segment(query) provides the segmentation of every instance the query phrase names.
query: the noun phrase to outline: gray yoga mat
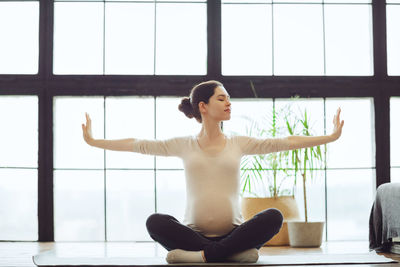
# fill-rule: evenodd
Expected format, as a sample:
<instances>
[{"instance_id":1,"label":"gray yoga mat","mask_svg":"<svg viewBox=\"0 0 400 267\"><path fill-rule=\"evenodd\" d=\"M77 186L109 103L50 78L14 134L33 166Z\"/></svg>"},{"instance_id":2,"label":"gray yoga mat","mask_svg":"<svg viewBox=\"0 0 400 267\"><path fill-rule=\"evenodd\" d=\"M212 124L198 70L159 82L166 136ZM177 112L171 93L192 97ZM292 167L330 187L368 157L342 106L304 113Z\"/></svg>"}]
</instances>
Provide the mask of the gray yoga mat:
<instances>
[{"instance_id":1,"label":"gray yoga mat","mask_svg":"<svg viewBox=\"0 0 400 267\"><path fill-rule=\"evenodd\" d=\"M163 257L130 257L126 255L108 257L104 253L96 255L89 255L85 256L84 252L78 253L59 253L55 250L51 250L39 254L33 257L33 261L38 266L55 266L59 267L64 266L149 266L160 266L173 265L179 266L218 265L248 265L265 265L305 265L344 264L364 264L387 263L397 262L382 255L378 255L374 252L361 254L306 254L284 255L260 256L258 263L249 264L226 262L228 263L202 263L180 264L168 264Z\"/></svg>"}]
</instances>

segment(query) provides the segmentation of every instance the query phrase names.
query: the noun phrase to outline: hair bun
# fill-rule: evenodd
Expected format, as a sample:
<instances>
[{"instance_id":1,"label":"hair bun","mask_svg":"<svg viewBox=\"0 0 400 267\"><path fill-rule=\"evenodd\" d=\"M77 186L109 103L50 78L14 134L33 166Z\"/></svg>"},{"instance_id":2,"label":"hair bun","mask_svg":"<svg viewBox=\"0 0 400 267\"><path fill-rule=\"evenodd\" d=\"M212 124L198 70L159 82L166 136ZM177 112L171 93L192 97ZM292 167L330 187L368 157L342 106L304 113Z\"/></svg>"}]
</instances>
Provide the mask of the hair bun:
<instances>
[{"instance_id":1,"label":"hair bun","mask_svg":"<svg viewBox=\"0 0 400 267\"><path fill-rule=\"evenodd\" d=\"M179 104L178 109L182 112L189 118L193 118L194 116L194 111L190 101L190 98L186 97L181 100L181 104Z\"/></svg>"}]
</instances>

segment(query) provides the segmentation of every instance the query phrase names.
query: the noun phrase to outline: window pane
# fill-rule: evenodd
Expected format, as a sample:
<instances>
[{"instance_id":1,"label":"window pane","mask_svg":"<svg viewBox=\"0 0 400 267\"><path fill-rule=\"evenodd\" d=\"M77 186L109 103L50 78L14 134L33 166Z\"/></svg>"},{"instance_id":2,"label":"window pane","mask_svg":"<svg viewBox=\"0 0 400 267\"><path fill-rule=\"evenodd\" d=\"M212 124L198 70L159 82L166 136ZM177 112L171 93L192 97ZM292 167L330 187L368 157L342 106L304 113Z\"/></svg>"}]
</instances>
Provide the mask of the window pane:
<instances>
[{"instance_id":1,"label":"window pane","mask_svg":"<svg viewBox=\"0 0 400 267\"><path fill-rule=\"evenodd\" d=\"M125 171L107 171L107 241L152 241L146 229L146 220L155 211L154 180L154 171Z\"/></svg>"},{"instance_id":2,"label":"window pane","mask_svg":"<svg viewBox=\"0 0 400 267\"><path fill-rule=\"evenodd\" d=\"M370 170L327 170L327 188L328 186L327 198L328 224L327 222L328 236L328 240L332 241L337 240L368 240L368 226L370 210L373 203L375 192L375 169Z\"/></svg>"},{"instance_id":3,"label":"window pane","mask_svg":"<svg viewBox=\"0 0 400 267\"><path fill-rule=\"evenodd\" d=\"M231 120L223 122L223 129L225 133L239 135L246 135L257 136L256 132L252 131L252 127L251 126L253 121L257 122L262 126L269 127L271 121L272 115L272 100L268 99L256 99L258 100L251 99L232 99L231 104Z\"/></svg>"},{"instance_id":4,"label":"window pane","mask_svg":"<svg viewBox=\"0 0 400 267\"><path fill-rule=\"evenodd\" d=\"M296 118L304 118L304 114L305 110L310 124L309 127L311 135L324 135L324 103L322 99L315 98L313 99L299 99L295 100L285 99L277 99L275 105L277 111L283 111L281 115L278 115L277 122L279 126L284 128L283 136L288 136L289 134L285 127L286 123L283 114L289 111L292 113L290 120L292 124ZM299 135L303 135L301 130L300 124L294 134Z\"/></svg>"},{"instance_id":5,"label":"window pane","mask_svg":"<svg viewBox=\"0 0 400 267\"><path fill-rule=\"evenodd\" d=\"M324 75L324 70L323 39L322 5L312 5L303 4L299 5L274 5L274 75Z\"/></svg>"},{"instance_id":6,"label":"window pane","mask_svg":"<svg viewBox=\"0 0 400 267\"><path fill-rule=\"evenodd\" d=\"M0 46L0 74L38 74L38 59L39 29L39 5L37 1L35 2L8 2L0 3L0 26L0 35L1 39Z\"/></svg>"},{"instance_id":7,"label":"window pane","mask_svg":"<svg viewBox=\"0 0 400 267\"><path fill-rule=\"evenodd\" d=\"M106 139L123 139L127 138L150 139L154 139L154 98L150 97L106 97ZM130 152L122 153L119 151L106 150L106 168L154 168L154 156Z\"/></svg>"},{"instance_id":8,"label":"window pane","mask_svg":"<svg viewBox=\"0 0 400 267\"><path fill-rule=\"evenodd\" d=\"M55 97L54 104L54 168L104 168L104 151L98 148L92 147L85 143L83 137L81 124L86 123L85 112L90 115L92 122L92 132L94 138L104 139L104 97Z\"/></svg>"},{"instance_id":9,"label":"window pane","mask_svg":"<svg viewBox=\"0 0 400 267\"><path fill-rule=\"evenodd\" d=\"M272 75L272 32L271 5L255 5L237 4L229 5L222 5L222 75Z\"/></svg>"},{"instance_id":10,"label":"window pane","mask_svg":"<svg viewBox=\"0 0 400 267\"><path fill-rule=\"evenodd\" d=\"M326 58L326 75L373 75L372 49L372 18L371 5L325 5L325 36Z\"/></svg>"},{"instance_id":11,"label":"window pane","mask_svg":"<svg viewBox=\"0 0 400 267\"><path fill-rule=\"evenodd\" d=\"M55 241L104 241L104 171L87 171L61 170L59 171L54 171L54 210L55 232Z\"/></svg>"},{"instance_id":12,"label":"window pane","mask_svg":"<svg viewBox=\"0 0 400 267\"><path fill-rule=\"evenodd\" d=\"M324 103L323 99L314 98L316 99L299 99L295 100L285 99L277 99L275 105L277 112L281 112L277 116L277 124L279 128L278 132L284 137L290 135L288 128L287 130L286 122L288 121L291 126L296 125L293 129L294 135L298 135L303 136L303 127L299 121L305 119L305 112L307 112L308 125L310 134L316 136L324 135ZM320 162L313 168L324 168L326 162ZM325 153L325 146L320 146L322 155ZM288 120L286 120L284 115L289 113ZM300 153L300 158L304 158L303 157Z\"/></svg>"},{"instance_id":13,"label":"window pane","mask_svg":"<svg viewBox=\"0 0 400 267\"><path fill-rule=\"evenodd\" d=\"M158 140L162 140L175 137L193 135L197 135L201 128L201 124L197 122L194 118L190 119L184 115L184 113L178 110L178 106L181 102L181 98L159 97L161 98L157 98L156 107L156 112L157 122L156 120L157 138ZM165 157L159 156L156 158L157 162L157 169L183 169L182 159L175 157Z\"/></svg>"},{"instance_id":14,"label":"window pane","mask_svg":"<svg viewBox=\"0 0 400 267\"><path fill-rule=\"evenodd\" d=\"M19 169L0 169L0 240L38 241L38 221L37 214L38 198L37 194L38 186L38 178L37 170Z\"/></svg>"},{"instance_id":15,"label":"window pane","mask_svg":"<svg viewBox=\"0 0 400 267\"><path fill-rule=\"evenodd\" d=\"M388 71L388 75L400 75L400 34L399 30L400 26L400 5L392 5L387 7L387 51Z\"/></svg>"},{"instance_id":16,"label":"window pane","mask_svg":"<svg viewBox=\"0 0 400 267\"><path fill-rule=\"evenodd\" d=\"M104 3L54 3L54 68L53 70L55 74L103 74L103 37Z\"/></svg>"},{"instance_id":17,"label":"window pane","mask_svg":"<svg viewBox=\"0 0 400 267\"><path fill-rule=\"evenodd\" d=\"M105 36L105 70L106 74L138 74L149 75L154 74L154 3L106 3Z\"/></svg>"},{"instance_id":18,"label":"window pane","mask_svg":"<svg viewBox=\"0 0 400 267\"><path fill-rule=\"evenodd\" d=\"M163 3L157 5L156 28L156 74L206 75L207 53L207 13L205 4L173 4Z\"/></svg>"},{"instance_id":19,"label":"window pane","mask_svg":"<svg viewBox=\"0 0 400 267\"><path fill-rule=\"evenodd\" d=\"M287 130L286 122L288 121L291 126L296 125L293 129L294 135L298 135L303 136L303 127L299 121L305 118L305 112L307 112L308 125L310 134L316 136L324 135L324 103L323 99L313 98L315 99L299 99L295 100L287 99L277 99L275 103L276 111L278 112L277 117L277 123L279 135L284 137L290 135L288 128ZM314 168L324 168L325 162L318 162ZM325 146L320 146L322 154L326 153L325 152ZM301 187L297 189L300 194L304 194ZM289 112L288 120L285 119L285 114L288 114ZM300 153L300 158L304 158L303 157ZM301 180L297 183L301 184ZM320 212L317 214L322 216ZM323 179L322 177L317 179ZM300 206L304 204L299 204ZM300 176L297 178L300 179ZM298 195L299 193L295 194Z\"/></svg>"},{"instance_id":20,"label":"window pane","mask_svg":"<svg viewBox=\"0 0 400 267\"><path fill-rule=\"evenodd\" d=\"M373 103L371 98L338 99L332 98L328 98L326 101L326 120L327 134L331 133L333 129L333 125L332 120L338 108L341 107L341 120L344 120L344 126L340 139L327 145L327 168L335 168L374 167L375 161L374 123ZM350 148L353 153L349 153Z\"/></svg>"},{"instance_id":21,"label":"window pane","mask_svg":"<svg viewBox=\"0 0 400 267\"><path fill-rule=\"evenodd\" d=\"M37 167L38 153L38 100L36 96L0 96L0 125L6 126L0 130L0 167Z\"/></svg>"},{"instance_id":22,"label":"window pane","mask_svg":"<svg viewBox=\"0 0 400 267\"><path fill-rule=\"evenodd\" d=\"M400 122L398 118L398 114L400 114L400 97L392 97L390 100L390 150L391 166L394 167L400 167L400 140L399 136L400 128Z\"/></svg>"},{"instance_id":23,"label":"window pane","mask_svg":"<svg viewBox=\"0 0 400 267\"><path fill-rule=\"evenodd\" d=\"M185 182L184 171L157 171L157 212L171 215L177 219L181 222L183 222L186 202L186 191Z\"/></svg>"},{"instance_id":24,"label":"window pane","mask_svg":"<svg viewBox=\"0 0 400 267\"><path fill-rule=\"evenodd\" d=\"M390 182L393 182L391 183L395 182L400 183L400 167L396 167L398 168L391 168L391 178Z\"/></svg>"},{"instance_id":25,"label":"window pane","mask_svg":"<svg viewBox=\"0 0 400 267\"><path fill-rule=\"evenodd\" d=\"M325 171L313 171L313 176L311 179L310 173L307 173L306 179L307 207L307 215L309 221L325 221L325 205L326 201L325 196ZM297 179L296 189L295 196L299 211L299 215L301 219L305 219L304 195L303 188L303 184L302 177L299 175ZM328 188L329 193L330 188Z\"/></svg>"}]
</instances>

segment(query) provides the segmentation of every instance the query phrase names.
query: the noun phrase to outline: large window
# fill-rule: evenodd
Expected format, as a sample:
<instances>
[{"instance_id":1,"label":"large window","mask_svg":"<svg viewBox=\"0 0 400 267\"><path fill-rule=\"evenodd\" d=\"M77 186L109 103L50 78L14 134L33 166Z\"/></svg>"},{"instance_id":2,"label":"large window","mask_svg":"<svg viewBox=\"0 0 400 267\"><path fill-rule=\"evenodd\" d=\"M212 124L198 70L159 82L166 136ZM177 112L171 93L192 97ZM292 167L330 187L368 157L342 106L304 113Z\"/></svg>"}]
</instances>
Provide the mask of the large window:
<instances>
[{"instance_id":1,"label":"large window","mask_svg":"<svg viewBox=\"0 0 400 267\"><path fill-rule=\"evenodd\" d=\"M266 1L236 1L222 0L222 74L227 75L347 75L368 76L373 75L372 50L372 24L371 1Z\"/></svg>"},{"instance_id":2,"label":"large window","mask_svg":"<svg viewBox=\"0 0 400 267\"><path fill-rule=\"evenodd\" d=\"M187 1L180 3L176 1L88 1L56 1L54 7L54 74L100 74L151 75L155 74L164 75L206 75L207 51L207 14L205 1Z\"/></svg>"},{"instance_id":3,"label":"large window","mask_svg":"<svg viewBox=\"0 0 400 267\"><path fill-rule=\"evenodd\" d=\"M0 137L0 240L19 240L34 241L38 239L38 232L37 209L38 203L37 199L38 179L37 163L38 155L38 100L36 96L0 96L0 124L1 126Z\"/></svg>"},{"instance_id":4,"label":"large window","mask_svg":"<svg viewBox=\"0 0 400 267\"><path fill-rule=\"evenodd\" d=\"M224 131L242 134L246 130L244 116L261 119L263 113L289 102L289 97L298 94L304 97L298 101L299 106L310 108L317 134L330 133L333 114L338 106L342 107L345 126L341 140L327 146L327 160L322 169L316 171L316 178L310 185L310 220L326 220L327 240L367 240L367 223L376 183L387 182L391 171L391 182L400 182L399 142L396 134L400 128L396 119L400 104L397 87L400 70L399 12L400 0L376 1L364 0L226 0L217 1L193 0L58 0L50 1L28 0L7 0L0 3L0 168L0 240L54 240L75 241L149 241L144 221L152 212L164 212L183 220L185 200L185 176L180 159L109 151L93 148L84 143L80 124L84 122L84 112L92 116L94 137L112 139L132 137L158 139L197 133L201 125L177 110L180 99L196 83L210 79L222 80L234 98L233 119L224 124ZM377 38L386 28L387 32L387 51ZM373 71L387 61L388 74ZM300 187L297 191L298 205L302 205L302 191ZM257 87L257 91L251 91L248 80L253 80ZM391 163L379 159L389 157L389 146ZM390 125L387 101L390 97Z\"/></svg>"}]
</instances>

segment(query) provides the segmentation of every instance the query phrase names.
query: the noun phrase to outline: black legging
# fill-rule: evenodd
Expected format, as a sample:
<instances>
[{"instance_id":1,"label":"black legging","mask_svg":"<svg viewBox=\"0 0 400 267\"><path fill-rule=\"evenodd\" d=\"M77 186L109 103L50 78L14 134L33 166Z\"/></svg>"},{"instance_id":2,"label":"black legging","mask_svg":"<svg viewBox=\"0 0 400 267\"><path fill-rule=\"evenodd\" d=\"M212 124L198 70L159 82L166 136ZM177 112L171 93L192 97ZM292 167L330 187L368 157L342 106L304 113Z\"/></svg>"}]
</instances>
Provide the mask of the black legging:
<instances>
[{"instance_id":1,"label":"black legging","mask_svg":"<svg viewBox=\"0 0 400 267\"><path fill-rule=\"evenodd\" d=\"M248 249L255 248L259 249L261 247L276 234L278 233L282 225L283 217L280 211L272 208L263 211L257 214L251 219L238 226L229 233L223 236L215 237L207 237L180 223L177 219L172 216L158 213L153 214L147 219L146 226L151 238L159 243L169 251L175 249L181 249L189 251L199 251L204 250L204 254L207 262L223 262L230 256L234 254Z\"/></svg>"}]
</instances>

